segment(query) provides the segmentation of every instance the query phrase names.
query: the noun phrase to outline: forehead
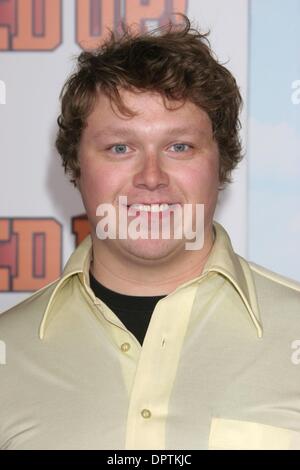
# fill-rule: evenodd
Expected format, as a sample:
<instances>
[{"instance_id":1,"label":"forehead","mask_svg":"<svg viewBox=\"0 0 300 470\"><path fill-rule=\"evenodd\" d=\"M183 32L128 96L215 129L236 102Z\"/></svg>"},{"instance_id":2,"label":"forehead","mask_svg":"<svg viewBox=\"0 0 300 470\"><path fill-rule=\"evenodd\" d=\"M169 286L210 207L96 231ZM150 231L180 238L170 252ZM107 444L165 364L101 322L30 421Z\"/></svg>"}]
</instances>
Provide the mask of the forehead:
<instances>
[{"instance_id":1,"label":"forehead","mask_svg":"<svg viewBox=\"0 0 300 470\"><path fill-rule=\"evenodd\" d=\"M102 92L99 93L92 111L88 119L88 126L96 126L104 131L108 133L113 131L115 125L122 126L128 130L132 125L135 129L138 125L155 129L158 125L161 129L163 126L170 128L175 127L183 131L190 129L203 129L211 130L211 122L209 117L205 111L189 100L184 101L164 99L158 92L135 92L121 89L119 91L122 102L135 114L132 116L125 115L115 102Z\"/></svg>"}]
</instances>

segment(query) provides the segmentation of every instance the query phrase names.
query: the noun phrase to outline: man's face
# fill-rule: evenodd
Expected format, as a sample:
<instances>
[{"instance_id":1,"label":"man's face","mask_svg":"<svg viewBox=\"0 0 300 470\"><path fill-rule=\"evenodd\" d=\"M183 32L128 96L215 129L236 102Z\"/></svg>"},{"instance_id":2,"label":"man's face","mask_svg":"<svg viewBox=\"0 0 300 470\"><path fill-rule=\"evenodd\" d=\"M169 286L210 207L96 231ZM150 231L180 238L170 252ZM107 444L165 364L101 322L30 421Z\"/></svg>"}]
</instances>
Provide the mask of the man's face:
<instances>
[{"instance_id":1,"label":"man's face","mask_svg":"<svg viewBox=\"0 0 300 470\"><path fill-rule=\"evenodd\" d=\"M94 231L92 235L96 240L95 228L100 219L96 214L97 207L104 203L112 204L118 215L119 196L126 196L129 204L163 203L192 204L194 218L196 203L204 205L205 236L210 232L219 188L219 155L217 145L213 138L211 122L207 114L192 102L168 102L168 106L176 109L168 110L164 105L162 97L158 93L144 92L139 94L124 90L119 90L125 105L139 114L133 117L124 116L110 101L106 94L100 94L94 109L87 119L87 126L83 132L79 148L79 157L81 172L78 184L86 210ZM180 239L154 239L150 237L146 239L107 239L99 242L116 255L122 255L143 263L156 260L169 259L184 251L187 240L184 236ZM150 221L151 217L165 217L161 212L157 214L141 211L134 216L127 213L129 222L139 215L146 217ZM170 220L174 223L172 214Z\"/></svg>"}]
</instances>

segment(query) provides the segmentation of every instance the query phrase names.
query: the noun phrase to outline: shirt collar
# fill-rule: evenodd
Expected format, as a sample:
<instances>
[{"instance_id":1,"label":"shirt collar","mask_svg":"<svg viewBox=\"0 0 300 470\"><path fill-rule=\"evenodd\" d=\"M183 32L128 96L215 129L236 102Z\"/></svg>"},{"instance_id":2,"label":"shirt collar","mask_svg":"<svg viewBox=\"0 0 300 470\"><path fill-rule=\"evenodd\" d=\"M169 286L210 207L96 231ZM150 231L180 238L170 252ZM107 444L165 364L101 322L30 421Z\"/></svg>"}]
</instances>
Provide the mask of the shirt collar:
<instances>
[{"instance_id":1,"label":"shirt collar","mask_svg":"<svg viewBox=\"0 0 300 470\"><path fill-rule=\"evenodd\" d=\"M249 265L244 259L236 254L233 250L230 239L226 231L221 225L214 221L215 241L201 275L177 287L174 292L202 279L210 272L215 272L220 274L226 278L234 287L240 296L245 305L259 337L262 337L263 333L256 293L255 285ZM47 304L39 330L40 339L44 338L46 328L51 319L55 315L55 311L52 307L55 299L59 294L62 287L69 278L77 274L80 280L88 290L93 300L97 300L89 286L89 268L92 257L92 241L89 234L79 245L70 257L56 286Z\"/></svg>"},{"instance_id":2,"label":"shirt collar","mask_svg":"<svg viewBox=\"0 0 300 470\"><path fill-rule=\"evenodd\" d=\"M257 298L256 289L252 273L249 265L246 260L234 252L230 239L226 231L221 225L214 221L214 227L216 238L208 259L204 267L202 275L204 275L210 272L216 272L224 276L235 288L239 294L245 305L252 321L257 331L258 337L262 338L263 331Z\"/></svg>"}]
</instances>

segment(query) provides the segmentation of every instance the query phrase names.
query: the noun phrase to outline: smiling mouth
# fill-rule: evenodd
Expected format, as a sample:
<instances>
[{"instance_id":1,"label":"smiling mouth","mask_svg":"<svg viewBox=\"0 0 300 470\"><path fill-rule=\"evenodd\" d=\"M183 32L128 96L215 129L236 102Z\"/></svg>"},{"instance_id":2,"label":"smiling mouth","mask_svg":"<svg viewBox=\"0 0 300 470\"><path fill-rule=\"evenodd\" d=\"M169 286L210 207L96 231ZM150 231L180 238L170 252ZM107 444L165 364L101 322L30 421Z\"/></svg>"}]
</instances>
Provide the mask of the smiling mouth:
<instances>
[{"instance_id":1,"label":"smiling mouth","mask_svg":"<svg viewBox=\"0 0 300 470\"><path fill-rule=\"evenodd\" d=\"M134 214L138 212L157 213L161 213L168 212L177 208L180 205L177 203L171 203L173 204L164 203L158 204L160 203L156 203L154 204L135 204L127 205L127 207L128 211L132 211Z\"/></svg>"}]
</instances>

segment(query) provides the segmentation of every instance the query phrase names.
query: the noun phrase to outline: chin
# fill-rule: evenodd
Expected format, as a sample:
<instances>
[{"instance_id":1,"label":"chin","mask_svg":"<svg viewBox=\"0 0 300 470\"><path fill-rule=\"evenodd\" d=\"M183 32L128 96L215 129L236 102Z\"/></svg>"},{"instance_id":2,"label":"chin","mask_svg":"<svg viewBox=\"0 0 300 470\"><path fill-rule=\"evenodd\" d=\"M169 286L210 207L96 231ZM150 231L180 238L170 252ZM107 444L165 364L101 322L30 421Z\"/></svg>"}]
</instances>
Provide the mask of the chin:
<instances>
[{"instance_id":1,"label":"chin","mask_svg":"<svg viewBox=\"0 0 300 470\"><path fill-rule=\"evenodd\" d=\"M178 251L184 251L184 245L183 240L162 240L138 239L136 240L122 240L122 251L125 251L132 256L145 260L161 260L164 258L171 258L178 255Z\"/></svg>"}]
</instances>

